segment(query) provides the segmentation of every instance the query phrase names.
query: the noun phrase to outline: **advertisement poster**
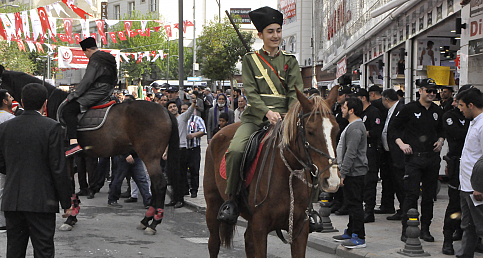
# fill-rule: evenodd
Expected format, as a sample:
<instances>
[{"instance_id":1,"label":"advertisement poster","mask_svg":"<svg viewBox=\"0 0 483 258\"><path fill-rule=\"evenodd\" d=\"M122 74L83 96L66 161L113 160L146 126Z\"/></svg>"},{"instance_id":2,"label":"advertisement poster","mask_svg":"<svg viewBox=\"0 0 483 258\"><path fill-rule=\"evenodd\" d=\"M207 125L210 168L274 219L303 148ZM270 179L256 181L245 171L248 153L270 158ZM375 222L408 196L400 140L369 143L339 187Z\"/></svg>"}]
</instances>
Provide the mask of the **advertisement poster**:
<instances>
[{"instance_id":1,"label":"advertisement poster","mask_svg":"<svg viewBox=\"0 0 483 258\"><path fill-rule=\"evenodd\" d=\"M280 9L283 15L284 24L288 24L296 20L296 0L281 0L280 3Z\"/></svg>"},{"instance_id":2,"label":"advertisement poster","mask_svg":"<svg viewBox=\"0 0 483 258\"><path fill-rule=\"evenodd\" d=\"M422 40L418 40L418 58L417 63L418 69L422 69L423 66L440 66L440 47L441 43L439 41L431 39L420 39Z\"/></svg>"}]
</instances>

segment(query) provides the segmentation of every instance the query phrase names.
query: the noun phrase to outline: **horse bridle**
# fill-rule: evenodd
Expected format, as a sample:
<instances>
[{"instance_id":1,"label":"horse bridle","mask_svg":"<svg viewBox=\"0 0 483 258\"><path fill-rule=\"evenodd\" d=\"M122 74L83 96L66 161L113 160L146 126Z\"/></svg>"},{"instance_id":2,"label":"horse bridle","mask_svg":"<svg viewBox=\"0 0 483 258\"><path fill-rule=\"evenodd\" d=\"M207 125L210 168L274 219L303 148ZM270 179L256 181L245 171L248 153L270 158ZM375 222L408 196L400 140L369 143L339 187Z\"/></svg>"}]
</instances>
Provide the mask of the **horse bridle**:
<instances>
[{"instance_id":1,"label":"horse bridle","mask_svg":"<svg viewBox=\"0 0 483 258\"><path fill-rule=\"evenodd\" d=\"M280 150L282 159L285 165L291 173L289 181L290 195L291 201L290 205L289 224L289 241L285 240L280 230L275 231L280 239L285 243L292 243L301 233L304 227L304 226L301 227L299 233L293 238L293 224L294 202L292 180L293 175L295 175L310 188L308 196L309 195L304 223L308 221L309 217L313 210L311 203L314 196L315 190L318 186L319 180L319 175L329 169L333 166L337 166L337 162L335 157L332 157L326 153L314 147L308 142L305 131L305 119L313 115L320 115L320 111L306 113L304 114L302 109L298 115L297 129L302 141L303 147L307 161L305 162L294 153L288 145L283 149ZM311 156L309 150L313 150L318 154L328 159L329 165L322 170L319 170L317 166L314 164ZM293 157L303 166L303 170L293 170L284 157L284 149L288 150ZM312 177L312 184L308 182L307 178L305 178L296 172L309 171ZM300 144L298 144L299 148Z\"/></svg>"}]
</instances>

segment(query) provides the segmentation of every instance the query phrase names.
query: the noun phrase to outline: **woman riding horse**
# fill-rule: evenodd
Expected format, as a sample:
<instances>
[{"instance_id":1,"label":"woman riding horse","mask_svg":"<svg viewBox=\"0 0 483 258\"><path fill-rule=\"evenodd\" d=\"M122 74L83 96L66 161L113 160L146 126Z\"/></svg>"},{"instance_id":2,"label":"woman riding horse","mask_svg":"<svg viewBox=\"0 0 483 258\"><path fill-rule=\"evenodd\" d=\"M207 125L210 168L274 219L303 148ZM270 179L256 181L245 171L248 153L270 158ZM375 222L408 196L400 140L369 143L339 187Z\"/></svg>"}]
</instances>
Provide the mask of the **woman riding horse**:
<instances>
[{"instance_id":1,"label":"woman riding horse","mask_svg":"<svg viewBox=\"0 0 483 258\"><path fill-rule=\"evenodd\" d=\"M239 170L245 148L252 133L260 129L268 123L274 124L281 118L281 114L286 113L290 105L297 101L295 90L296 86L302 92L303 83L298 63L295 56L278 49L282 36L283 15L278 11L269 7L263 7L248 13L258 32L258 36L263 40L264 44L260 50L246 54L243 59L243 66L242 73L245 92L248 102L247 107L241 118L241 125L233 138L226 154L226 164L227 186L225 193L231 197L221 207L219 213L219 219L230 224L235 224L238 216L237 200L237 186L239 182Z\"/></svg>"}]
</instances>

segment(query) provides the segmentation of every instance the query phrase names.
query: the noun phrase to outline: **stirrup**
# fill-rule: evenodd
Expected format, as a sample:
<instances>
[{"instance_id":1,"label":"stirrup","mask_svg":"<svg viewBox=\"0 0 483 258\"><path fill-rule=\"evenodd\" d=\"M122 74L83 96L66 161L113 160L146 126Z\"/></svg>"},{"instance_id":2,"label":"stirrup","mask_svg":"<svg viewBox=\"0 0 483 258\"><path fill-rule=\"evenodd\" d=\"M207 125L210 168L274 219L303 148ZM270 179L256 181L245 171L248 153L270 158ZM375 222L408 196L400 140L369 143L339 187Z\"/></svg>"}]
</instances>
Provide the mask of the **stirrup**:
<instances>
[{"instance_id":1,"label":"stirrup","mask_svg":"<svg viewBox=\"0 0 483 258\"><path fill-rule=\"evenodd\" d=\"M226 200L221 206L217 216L217 219L223 222L227 223L231 225L235 225L238 219L239 213L238 207L237 203L231 200Z\"/></svg>"}]
</instances>

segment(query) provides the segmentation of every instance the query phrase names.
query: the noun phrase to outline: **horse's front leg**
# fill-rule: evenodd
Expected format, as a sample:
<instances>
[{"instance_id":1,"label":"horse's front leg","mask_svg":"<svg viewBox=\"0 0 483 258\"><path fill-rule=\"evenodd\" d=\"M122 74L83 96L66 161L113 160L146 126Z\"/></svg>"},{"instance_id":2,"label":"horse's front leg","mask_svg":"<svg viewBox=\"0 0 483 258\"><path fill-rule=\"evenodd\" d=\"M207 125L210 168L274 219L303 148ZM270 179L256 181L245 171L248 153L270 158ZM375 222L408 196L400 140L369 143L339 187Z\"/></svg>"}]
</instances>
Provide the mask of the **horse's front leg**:
<instances>
[{"instance_id":1,"label":"horse's front leg","mask_svg":"<svg viewBox=\"0 0 483 258\"><path fill-rule=\"evenodd\" d=\"M251 227L253 247L254 247L254 257L261 258L266 258L267 256L267 242L268 232L267 225L269 225L269 221L266 221L260 218L256 218L255 215L252 220ZM248 254L247 252L247 256L248 258Z\"/></svg>"},{"instance_id":2,"label":"horse's front leg","mask_svg":"<svg viewBox=\"0 0 483 258\"><path fill-rule=\"evenodd\" d=\"M303 258L305 257L306 252L307 240L308 242L309 229L308 222L304 223L303 220L299 223L298 222L299 227L294 227L293 233L294 231L294 236L292 237L296 237L293 241L291 245L291 251L292 257ZM303 226L302 232L297 236L298 232L300 232L300 226Z\"/></svg>"},{"instance_id":3,"label":"horse's front leg","mask_svg":"<svg viewBox=\"0 0 483 258\"><path fill-rule=\"evenodd\" d=\"M248 224L244 235L245 239L245 247L246 257L249 258L254 258L256 257L254 251L253 233L252 230L252 222L248 220Z\"/></svg>"}]
</instances>

